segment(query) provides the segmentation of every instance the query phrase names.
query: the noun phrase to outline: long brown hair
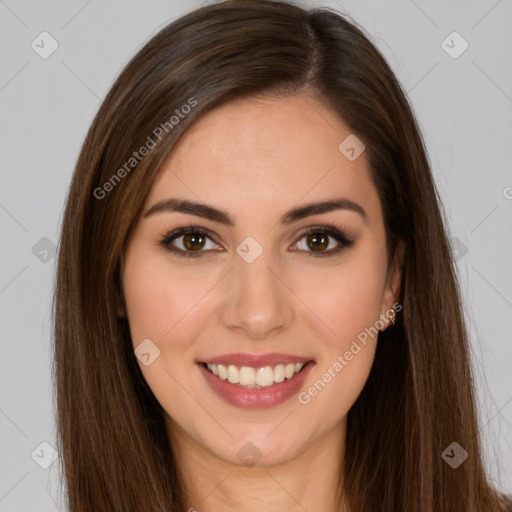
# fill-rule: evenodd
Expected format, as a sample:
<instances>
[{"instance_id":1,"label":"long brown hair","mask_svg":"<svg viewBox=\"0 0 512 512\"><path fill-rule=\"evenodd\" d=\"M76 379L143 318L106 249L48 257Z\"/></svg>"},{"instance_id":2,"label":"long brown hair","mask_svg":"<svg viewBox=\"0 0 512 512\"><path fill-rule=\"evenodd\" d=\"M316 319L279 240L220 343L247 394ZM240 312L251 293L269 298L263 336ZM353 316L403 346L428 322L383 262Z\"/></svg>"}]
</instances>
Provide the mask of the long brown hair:
<instances>
[{"instance_id":1,"label":"long brown hair","mask_svg":"<svg viewBox=\"0 0 512 512\"><path fill-rule=\"evenodd\" d=\"M439 202L420 132L406 97L389 66L359 26L330 9L306 9L286 2L267 0L231 0L198 9L172 23L155 35L128 63L105 98L86 137L74 171L62 227L54 305L55 373L58 436L69 511L182 511L188 509L183 479L164 427L163 410L148 387L135 360L125 312L120 271L125 246L156 173L182 134L204 113L233 99L264 94L282 95L308 93L336 112L364 144L371 174L382 204L389 254L393 256L399 238L406 246L400 301L404 308L393 328L380 334L374 365L364 389L350 411L341 485L354 512L469 511L498 512L501 498L488 483L482 463L468 350L468 339L461 309L460 293ZM454 470L440 455L454 441L470 454L463 464Z\"/></svg>"}]
</instances>

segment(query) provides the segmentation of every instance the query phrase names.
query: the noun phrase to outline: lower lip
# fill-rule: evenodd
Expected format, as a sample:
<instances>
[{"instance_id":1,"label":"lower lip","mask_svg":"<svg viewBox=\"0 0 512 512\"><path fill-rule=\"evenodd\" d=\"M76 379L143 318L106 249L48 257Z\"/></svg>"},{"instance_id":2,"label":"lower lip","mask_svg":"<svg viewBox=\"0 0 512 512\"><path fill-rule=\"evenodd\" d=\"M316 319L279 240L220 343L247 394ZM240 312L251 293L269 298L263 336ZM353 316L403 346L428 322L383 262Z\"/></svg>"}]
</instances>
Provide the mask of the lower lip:
<instances>
[{"instance_id":1,"label":"lower lip","mask_svg":"<svg viewBox=\"0 0 512 512\"><path fill-rule=\"evenodd\" d=\"M267 408L276 406L284 402L297 393L300 389L306 376L314 365L311 360L303 367L302 371L294 375L292 378L265 388L256 389L244 388L222 379L212 374L203 364L199 363L198 365L206 380L211 387L218 395L229 403L237 407L251 409Z\"/></svg>"}]
</instances>

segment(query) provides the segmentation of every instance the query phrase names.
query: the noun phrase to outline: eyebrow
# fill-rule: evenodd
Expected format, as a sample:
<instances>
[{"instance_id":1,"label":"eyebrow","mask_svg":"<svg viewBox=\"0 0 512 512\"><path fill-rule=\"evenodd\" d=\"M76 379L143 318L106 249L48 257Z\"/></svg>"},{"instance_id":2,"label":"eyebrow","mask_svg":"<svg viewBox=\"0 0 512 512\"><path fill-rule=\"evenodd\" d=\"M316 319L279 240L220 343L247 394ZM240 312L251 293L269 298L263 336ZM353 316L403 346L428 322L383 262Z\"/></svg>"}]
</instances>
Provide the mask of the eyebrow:
<instances>
[{"instance_id":1,"label":"eyebrow","mask_svg":"<svg viewBox=\"0 0 512 512\"><path fill-rule=\"evenodd\" d=\"M228 213L215 207L206 204L173 198L169 198L155 203L142 217L146 218L155 214L165 212L179 212L194 215L200 217L232 227L235 225L234 218ZM292 209L283 215L279 221L283 224L288 225L310 216L329 212L337 210L347 210L355 212L362 216L365 221L367 220L367 213L358 203L346 198L338 198L330 200L308 204L298 207Z\"/></svg>"}]
</instances>

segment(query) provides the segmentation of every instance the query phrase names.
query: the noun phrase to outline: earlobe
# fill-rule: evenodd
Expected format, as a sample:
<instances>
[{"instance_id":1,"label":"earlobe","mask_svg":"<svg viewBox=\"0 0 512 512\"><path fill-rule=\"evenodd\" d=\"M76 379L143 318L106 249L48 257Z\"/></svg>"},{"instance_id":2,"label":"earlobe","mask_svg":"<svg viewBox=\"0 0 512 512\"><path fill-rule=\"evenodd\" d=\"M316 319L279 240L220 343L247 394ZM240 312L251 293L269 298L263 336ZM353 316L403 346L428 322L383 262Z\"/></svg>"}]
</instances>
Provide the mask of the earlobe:
<instances>
[{"instance_id":1,"label":"earlobe","mask_svg":"<svg viewBox=\"0 0 512 512\"><path fill-rule=\"evenodd\" d=\"M397 244L394 256L394 260L392 265L390 268L383 297L383 302L381 312L381 316L387 323L386 328L380 330L385 330L395 325L397 313L403 308L398 302L401 286L403 269L405 258L405 245L404 241L400 239Z\"/></svg>"},{"instance_id":2,"label":"earlobe","mask_svg":"<svg viewBox=\"0 0 512 512\"><path fill-rule=\"evenodd\" d=\"M393 307L392 309L391 307L389 316L390 324L389 326L394 326L396 319L396 311Z\"/></svg>"}]
</instances>

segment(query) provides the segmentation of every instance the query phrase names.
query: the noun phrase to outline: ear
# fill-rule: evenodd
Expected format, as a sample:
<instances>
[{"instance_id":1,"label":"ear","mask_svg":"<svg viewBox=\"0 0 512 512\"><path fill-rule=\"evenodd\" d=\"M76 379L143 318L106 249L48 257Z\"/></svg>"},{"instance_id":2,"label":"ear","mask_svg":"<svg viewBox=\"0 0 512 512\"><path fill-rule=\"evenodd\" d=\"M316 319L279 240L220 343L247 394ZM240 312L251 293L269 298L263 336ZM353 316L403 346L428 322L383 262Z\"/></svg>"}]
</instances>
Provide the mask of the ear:
<instances>
[{"instance_id":1,"label":"ear","mask_svg":"<svg viewBox=\"0 0 512 512\"><path fill-rule=\"evenodd\" d=\"M402 306L398 307L396 305L399 297L402 279L403 268L405 257L405 242L401 239L398 240L392 264L390 266L383 295L380 318L385 324L385 328L383 330L393 325L391 320L392 314L391 310L394 309L395 316L402 308Z\"/></svg>"}]
</instances>

